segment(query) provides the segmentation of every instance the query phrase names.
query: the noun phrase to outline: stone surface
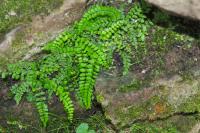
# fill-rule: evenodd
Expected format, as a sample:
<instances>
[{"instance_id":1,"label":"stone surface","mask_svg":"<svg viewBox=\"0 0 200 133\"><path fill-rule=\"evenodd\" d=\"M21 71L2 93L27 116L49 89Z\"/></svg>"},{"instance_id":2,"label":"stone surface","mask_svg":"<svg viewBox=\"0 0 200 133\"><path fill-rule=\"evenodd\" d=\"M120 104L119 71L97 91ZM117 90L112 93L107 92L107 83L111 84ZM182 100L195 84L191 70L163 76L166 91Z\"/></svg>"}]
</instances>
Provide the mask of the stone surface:
<instances>
[{"instance_id":1,"label":"stone surface","mask_svg":"<svg viewBox=\"0 0 200 133\"><path fill-rule=\"evenodd\" d=\"M200 20L200 1L198 0L166 0L168 1L164 0L146 0L147 2L170 12L172 12L179 15L192 18L195 19Z\"/></svg>"},{"instance_id":2,"label":"stone surface","mask_svg":"<svg viewBox=\"0 0 200 133\"><path fill-rule=\"evenodd\" d=\"M194 126L199 122L195 121L193 123L184 125L190 125L190 127L180 127L183 117L185 123L189 123L189 120L184 116L190 116L192 117L200 111L199 101L200 89L200 55L199 42L193 39L188 41L187 37L185 35L169 31L164 29L160 30L155 28L155 33L151 31L151 34L148 38L148 44L151 49L147 52L151 54L137 65L132 65L130 74L122 77L118 71L103 72L97 80L95 89L97 101L102 105L105 115L113 124L117 129L124 129L138 123L142 124L147 123L147 125L153 122L168 124L162 121L170 119L176 116L177 121L175 126L180 126L177 130L186 132L198 129ZM158 54L162 51L162 56L153 56L154 54ZM160 47L153 51L154 46ZM161 65L157 62L160 62L164 65ZM166 46L170 46L168 50Z\"/></svg>"},{"instance_id":3,"label":"stone surface","mask_svg":"<svg viewBox=\"0 0 200 133\"><path fill-rule=\"evenodd\" d=\"M199 126L199 122L197 118L199 116L195 114L193 115L175 115L167 119L164 119L156 121L147 121L139 122L134 124L129 128L124 129L126 132L121 131L124 133L128 132L135 133L145 132L154 133L199 133L198 126Z\"/></svg>"},{"instance_id":4,"label":"stone surface","mask_svg":"<svg viewBox=\"0 0 200 133\"><path fill-rule=\"evenodd\" d=\"M27 59L29 58L36 53L40 52L40 47L44 44L52 39L60 33L67 26L72 23L76 20L80 18L85 9L86 1L84 0L64 0L63 5L58 9L54 9L49 15L45 16L38 15L33 17L31 23L27 24L22 24L14 29L7 33L4 38L0 43L0 65L1 67L8 63L9 62L15 62L20 59Z\"/></svg>"},{"instance_id":5,"label":"stone surface","mask_svg":"<svg viewBox=\"0 0 200 133\"><path fill-rule=\"evenodd\" d=\"M189 133L199 133L200 131L200 123L197 123L190 131Z\"/></svg>"},{"instance_id":6,"label":"stone surface","mask_svg":"<svg viewBox=\"0 0 200 133\"><path fill-rule=\"evenodd\" d=\"M183 80L180 75L175 75L171 77L166 77L158 79L151 83L151 86L137 91L124 92L120 92L118 88L122 85L125 85L124 78L114 77L106 75L102 75L97 81L96 88L97 98L100 103L102 103L103 109L104 107L106 117L111 120L111 121L116 127L121 128L137 121L152 120L160 119L168 117L174 114L180 113L182 112L187 113L191 113L196 111L200 111L200 107L198 107L199 103L198 98L200 94L200 77L191 81L189 80ZM128 78L130 81L131 77Z\"/></svg>"},{"instance_id":7,"label":"stone surface","mask_svg":"<svg viewBox=\"0 0 200 133\"><path fill-rule=\"evenodd\" d=\"M125 127L130 124L139 121L154 121L158 119L162 119L166 118L175 114L200 112L199 104L200 86L200 77L197 78L191 81L187 80L183 80L180 75L175 75L169 78L165 78L159 79L153 82L151 86L138 91L132 91L123 93L118 90L121 85L125 85L123 78L102 75L98 80L96 86L96 91L98 100L102 105L105 111L106 117L111 120L114 125L119 128ZM129 77L129 79L125 79L128 81L133 80Z\"/></svg>"}]
</instances>

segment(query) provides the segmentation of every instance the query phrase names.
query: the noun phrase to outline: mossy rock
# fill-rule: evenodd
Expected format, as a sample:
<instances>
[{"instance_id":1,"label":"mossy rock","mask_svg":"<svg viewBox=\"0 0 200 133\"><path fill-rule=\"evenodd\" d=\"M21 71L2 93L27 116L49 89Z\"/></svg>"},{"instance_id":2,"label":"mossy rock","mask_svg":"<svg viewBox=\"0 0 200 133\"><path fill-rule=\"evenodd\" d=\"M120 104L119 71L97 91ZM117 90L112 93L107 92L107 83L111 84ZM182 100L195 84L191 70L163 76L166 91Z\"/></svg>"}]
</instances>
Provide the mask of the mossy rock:
<instances>
[{"instance_id":1,"label":"mossy rock","mask_svg":"<svg viewBox=\"0 0 200 133\"><path fill-rule=\"evenodd\" d=\"M0 18L2 18L0 24L1 25L0 30L0 36L4 33L15 27L16 25L24 23L30 22L33 16L37 15L42 13L43 15L48 14L54 9L57 8L62 5L63 1L63 0L54 1L54 0L35 1L29 0L24 1L16 0L14 1L2 1L0 7L1 9L0 14Z\"/></svg>"},{"instance_id":2,"label":"mossy rock","mask_svg":"<svg viewBox=\"0 0 200 133\"><path fill-rule=\"evenodd\" d=\"M176 75L169 78L164 78L154 81L151 86L152 87L144 88L142 90L126 92L121 92L117 91L117 88L111 88L111 83L116 83L114 77L109 83L109 88L101 85L102 83L97 82L96 90L98 94L102 97L100 101L105 111L106 117L111 120L111 121L116 127L121 128L128 126L135 122L140 121L155 121L159 119L164 119L177 114L178 113L192 113L200 111L199 101L200 101L199 97L200 93L200 79L199 77L190 81L184 81L180 76Z\"/></svg>"},{"instance_id":3,"label":"mossy rock","mask_svg":"<svg viewBox=\"0 0 200 133\"><path fill-rule=\"evenodd\" d=\"M128 75L124 76L117 75L114 70L110 75L104 73L97 79L96 90L97 101L102 105L105 115L115 126L118 130L131 127L133 123L141 122L141 124L147 123L153 121L158 122L169 118L177 114L189 114L198 113L200 110L199 102L200 88L200 75L198 74L200 65L196 60L200 60L200 50L198 45L198 41L191 37L186 35L180 34L168 29L159 27L155 27L150 31L151 33L147 40L147 55L140 51L136 51L135 53L140 54L141 58L144 62L140 62L139 64L135 63L132 70ZM181 132L187 129L176 129ZM159 130L163 130L168 127L164 127ZM189 53L193 53L190 57ZM195 121L191 127L195 125ZM154 73L158 71L160 73Z\"/></svg>"},{"instance_id":4,"label":"mossy rock","mask_svg":"<svg viewBox=\"0 0 200 133\"><path fill-rule=\"evenodd\" d=\"M187 133L192 131L196 133L197 131L198 133L198 128L197 130L195 129L197 124L199 124L199 115L196 114L190 115L177 114L177 115L165 119L161 119L156 121L149 121L137 122L133 124L130 128L124 129L120 132L128 131L132 133L142 133L146 132L151 133Z\"/></svg>"},{"instance_id":5,"label":"mossy rock","mask_svg":"<svg viewBox=\"0 0 200 133\"><path fill-rule=\"evenodd\" d=\"M83 15L79 12L83 12L85 8L85 1L81 0L65 0L67 1L60 0L56 1L56 2L52 0L48 1L47 0L41 1L33 1L29 0L25 2L22 2L18 0L16 1L3 1L0 6L2 6L0 13L0 18L8 17L0 22L1 27L0 30L0 70L7 65L5 64L17 62L18 60L25 59L29 59L33 55L40 52L41 46L51 40L61 32L69 25L81 17Z\"/></svg>"}]
</instances>

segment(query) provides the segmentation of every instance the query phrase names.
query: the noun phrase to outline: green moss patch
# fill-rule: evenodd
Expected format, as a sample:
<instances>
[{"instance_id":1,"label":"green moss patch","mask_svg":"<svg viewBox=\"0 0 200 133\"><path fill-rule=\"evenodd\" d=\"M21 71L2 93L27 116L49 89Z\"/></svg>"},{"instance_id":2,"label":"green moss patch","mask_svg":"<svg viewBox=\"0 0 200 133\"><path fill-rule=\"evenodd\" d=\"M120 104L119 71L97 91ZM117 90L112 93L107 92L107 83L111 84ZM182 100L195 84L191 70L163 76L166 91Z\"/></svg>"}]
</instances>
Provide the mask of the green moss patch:
<instances>
[{"instance_id":1,"label":"green moss patch","mask_svg":"<svg viewBox=\"0 0 200 133\"><path fill-rule=\"evenodd\" d=\"M185 115L187 116L182 115L178 115L170 117L171 118L155 121L150 121L138 122L132 125L130 129L129 129L131 133L142 133L146 132L151 133L187 133L192 130L192 129L199 121L199 116L195 114L193 115Z\"/></svg>"},{"instance_id":2,"label":"green moss patch","mask_svg":"<svg viewBox=\"0 0 200 133\"><path fill-rule=\"evenodd\" d=\"M53 9L58 7L62 4L63 0L42 0L25 0L27 1L15 0L14 1L2 0L0 6L0 19L1 17L0 26L0 36L9 30L13 28L17 25L28 22L31 20L32 16L43 13L43 15L50 13Z\"/></svg>"}]
</instances>

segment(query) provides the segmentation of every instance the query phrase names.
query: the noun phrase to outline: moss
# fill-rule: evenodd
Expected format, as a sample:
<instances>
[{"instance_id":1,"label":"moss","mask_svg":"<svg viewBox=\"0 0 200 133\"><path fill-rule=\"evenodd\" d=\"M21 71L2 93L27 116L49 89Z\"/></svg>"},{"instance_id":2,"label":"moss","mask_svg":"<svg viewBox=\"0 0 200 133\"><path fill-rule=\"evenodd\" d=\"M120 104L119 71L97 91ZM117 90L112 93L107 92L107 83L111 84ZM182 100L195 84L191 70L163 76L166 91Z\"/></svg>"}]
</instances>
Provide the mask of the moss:
<instances>
[{"instance_id":1,"label":"moss","mask_svg":"<svg viewBox=\"0 0 200 133\"><path fill-rule=\"evenodd\" d=\"M170 124L172 125L168 125L164 127L160 127L154 124L146 123L139 123L132 125L132 126L130 130L131 130L131 133L142 133L146 132L151 133L178 133L177 129L175 129L177 128L173 126L175 125Z\"/></svg>"},{"instance_id":2,"label":"moss","mask_svg":"<svg viewBox=\"0 0 200 133\"><path fill-rule=\"evenodd\" d=\"M96 94L96 98L97 102L101 103L105 100L103 96L103 95L98 94L97 96Z\"/></svg>"},{"instance_id":3,"label":"moss","mask_svg":"<svg viewBox=\"0 0 200 133\"><path fill-rule=\"evenodd\" d=\"M174 125L176 125L177 129L182 133L188 133L192 128L193 126L194 128L195 124L199 122L199 117L197 115L193 114L193 115L184 116L180 116L174 120L171 120Z\"/></svg>"},{"instance_id":4,"label":"moss","mask_svg":"<svg viewBox=\"0 0 200 133\"><path fill-rule=\"evenodd\" d=\"M194 80L195 76L192 72L188 71L183 72L181 73L180 71L180 74L182 78L183 81L190 81Z\"/></svg>"},{"instance_id":5,"label":"moss","mask_svg":"<svg viewBox=\"0 0 200 133\"><path fill-rule=\"evenodd\" d=\"M191 42L193 39L190 37L186 35L180 34L176 32L175 32L172 30L166 28L162 28L157 26L156 25L153 29L152 39L151 42L153 46L153 48L157 50L157 52L164 52L168 51L171 46L178 44L189 42Z\"/></svg>"},{"instance_id":6,"label":"moss","mask_svg":"<svg viewBox=\"0 0 200 133\"><path fill-rule=\"evenodd\" d=\"M195 95L191 98L186 101L188 102L182 103L181 106L180 104L178 108L179 112L193 112L191 113L196 112L200 112L200 93L199 93Z\"/></svg>"},{"instance_id":7,"label":"moss","mask_svg":"<svg viewBox=\"0 0 200 133\"><path fill-rule=\"evenodd\" d=\"M21 55L22 57L23 55L26 51L28 47L29 47L25 41L25 39L24 39L26 35L26 31L21 31L17 33L14 40L12 42L12 46L11 53L10 51L11 56L15 55L15 58L14 59L12 58L14 60L19 59Z\"/></svg>"},{"instance_id":8,"label":"moss","mask_svg":"<svg viewBox=\"0 0 200 133\"><path fill-rule=\"evenodd\" d=\"M46 15L52 11L54 9L58 7L62 4L63 0L53 1L55 0L40 0L36 1L32 0L20 1L21 0L9 1L3 0L0 5L0 17L2 21L0 21L0 40L4 39L3 38L3 35L10 30L20 24L30 22L32 17L32 16L40 14L41 15ZM18 59L26 52L28 47L24 39L27 31L19 31L18 33L17 31L15 38L12 42L12 48L8 49L6 53L0 54L0 69L4 69L4 68L6 64L15 62L17 58Z\"/></svg>"},{"instance_id":9,"label":"moss","mask_svg":"<svg viewBox=\"0 0 200 133\"><path fill-rule=\"evenodd\" d=\"M5 70L6 66L5 64L9 63L9 61L6 57L2 56L0 56L0 71L1 71Z\"/></svg>"},{"instance_id":10,"label":"moss","mask_svg":"<svg viewBox=\"0 0 200 133\"><path fill-rule=\"evenodd\" d=\"M169 13L168 15L166 12L159 10L157 10L153 12L153 16L154 16L152 20L154 23L159 24L170 25L171 24L170 19Z\"/></svg>"},{"instance_id":11,"label":"moss","mask_svg":"<svg viewBox=\"0 0 200 133\"><path fill-rule=\"evenodd\" d=\"M198 112L200 111L200 96L199 89L187 87L188 86L200 87L200 86L195 83L199 82L195 80L190 81L180 80L182 81L177 81L176 84L172 85L174 86L173 90L177 88L178 93L180 93L180 96L175 94L168 85L168 83L166 87L165 85L159 86L153 90L152 91L153 94L149 97L144 94L141 99L140 96L137 100L130 104L130 100L124 101L124 102L120 104L114 105L113 110L111 106L109 113L108 111L107 113L107 118L112 120L112 122L118 126L118 128L128 125L128 124L139 120L152 121L156 121L160 119L163 120L167 119L172 116L178 114L178 115L182 113L184 114L188 114ZM173 101L173 97L179 97L181 98L177 98L182 100L179 104L179 101L175 101L176 99L176 98ZM184 91L183 89L191 89L192 93ZM187 95L182 95L182 93L188 93L188 95L192 95L189 97L185 96ZM179 84L187 86L185 87L187 88L182 88L183 87ZM132 97L137 96L136 91L135 95L131 95ZM181 91L178 87L182 87ZM108 109L110 108L108 107L104 107ZM157 95L152 95L155 93ZM195 94L193 93L199 93L197 94L193 95ZM173 102L169 101L172 100ZM172 94L173 96L170 95Z\"/></svg>"},{"instance_id":12,"label":"moss","mask_svg":"<svg viewBox=\"0 0 200 133\"><path fill-rule=\"evenodd\" d=\"M21 31L19 32L17 32L14 39L12 41L12 46L9 47L3 54L3 56L0 56L0 69L2 69L6 67L6 64L16 62L19 58L20 60L21 55L22 57L23 55L26 51L28 47L24 39L26 34L24 30L23 32Z\"/></svg>"},{"instance_id":13,"label":"moss","mask_svg":"<svg viewBox=\"0 0 200 133\"><path fill-rule=\"evenodd\" d=\"M27 39L28 37L26 36L31 34L29 33L31 29L29 28L22 28L17 32L16 32L12 39L12 42L9 44L12 46L10 46L3 52L2 57L0 52L0 69L4 69L5 68L7 64L11 63L15 63L24 57L24 56L27 52L28 51L35 45L34 42L32 44L28 43L27 44ZM41 35L45 36L41 33L38 33L37 38L38 39L45 38Z\"/></svg>"},{"instance_id":14,"label":"moss","mask_svg":"<svg viewBox=\"0 0 200 133\"><path fill-rule=\"evenodd\" d=\"M1 24L0 31L0 36L9 30L13 28L17 25L23 23L25 23L31 21L31 18L33 15L42 14L40 13L47 14L52 10L57 7L61 5L63 0L56 0L58 1L52 0L36 0L38 1L33 0L29 0L23 1L19 0L11 1L3 0L0 5L0 17L2 21L0 21L0 26Z\"/></svg>"},{"instance_id":15,"label":"moss","mask_svg":"<svg viewBox=\"0 0 200 133\"><path fill-rule=\"evenodd\" d=\"M153 97L149 99L146 101L142 102L142 101L139 103L131 106L125 107L120 107L115 111L115 115L121 120L119 121L124 123L120 123L119 126L123 126L130 122L130 121L134 121L140 119L146 119L153 120L160 116L165 117L169 115L172 108L166 103L166 101L159 96L153 96Z\"/></svg>"},{"instance_id":16,"label":"moss","mask_svg":"<svg viewBox=\"0 0 200 133\"><path fill-rule=\"evenodd\" d=\"M119 89L120 92L127 92L139 90L142 86L142 81L137 79L133 79L133 81L128 85L122 85Z\"/></svg>"},{"instance_id":17,"label":"moss","mask_svg":"<svg viewBox=\"0 0 200 133\"><path fill-rule=\"evenodd\" d=\"M130 129L131 132L136 133L144 133L142 132L155 133L187 133L194 127L197 122L198 124L199 119L198 115L189 115L187 116L181 115L179 116L173 116L166 119L154 121L150 121L138 122L132 125Z\"/></svg>"},{"instance_id":18,"label":"moss","mask_svg":"<svg viewBox=\"0 0 200 133\"><path fill-rule=\"evenodd\" d=\"M149 32L149 36L147 37L145 46L138 46L143 48L142 49L137 51L132 60L134 61L133 68L138 68L138 65L141 70L145 70L150 67L144 77L149 80L159 76L162 74L170 72L176 70L166 70L166 56L170 51L174 52L173 51L172 49L180 47L185 50L190 49L194 46L193 44L195 43L195 39L187 35L178 33L174 31L173 32L173 27L167 28L160 27L158 26L154 26ZM179 57L181 53L178 53L174 56ZM181 65L180 63L180 66L176 65L178 69L182 66ZM175 63L179 63L181 62L173 62Z\"/></svg>"}]
</instances>

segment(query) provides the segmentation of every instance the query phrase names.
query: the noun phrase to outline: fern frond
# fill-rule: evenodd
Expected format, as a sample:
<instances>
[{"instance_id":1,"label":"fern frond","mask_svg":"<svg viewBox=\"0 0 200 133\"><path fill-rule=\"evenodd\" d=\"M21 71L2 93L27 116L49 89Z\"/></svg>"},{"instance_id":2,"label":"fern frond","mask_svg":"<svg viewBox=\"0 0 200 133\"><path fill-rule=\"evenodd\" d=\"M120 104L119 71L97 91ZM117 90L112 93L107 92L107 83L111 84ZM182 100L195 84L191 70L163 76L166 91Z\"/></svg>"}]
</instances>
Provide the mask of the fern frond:
<instances>
[{"instance_id":1,"label":"fern frond","mask_svg":"<svg viewBox=\"0 0 200 133\"><path fill-rule=\"evenodd\" d=\"M92 6L83 16L82 20L88 21L95 18L99 16L101 17L104 16L108 17L112 20L117 20L122 17L122 12L113 7L106 6L96 5L94 6Z\"/></svg>"},{"instance_id":2,"label":"fern frond","mask_svg":"<svg viewBox=\"0 0 200 133\"><path fill-rule=\"evenodd\" d=\"M129 30L137 34L136 36L137 40L137 42L144 42L145 38L145 36L149 35L148 34L148 31L149 27L153 25L152 22L147 19L142 10L142 9L139 4L135 4L128 13L126 17L129 21L132 26L131 26L134 30L135 31Z\"/></svg>"},{"instance_id":3,"label":"fern frond","mask_svg":"<svg viewBox=\"0 0 200 133\"><path fill-rule=\"evenodd\" d=\"M76 28L80 31L86 30L90 25L90 21L99 17L99 19L105 16L107 19L108 17L110 21L115 21L123 17L123 16L122 12L116 9L116 8L97 5L96 6L92 6L83 16L83 17L79 23L77 25L78 27Z\"/></svg>"},{"instance_id":4,"label":"fern frond","mask_svg":"<svg viewBox=\"0 0 200 133\"><path fill-rule=\"evenodd\" d=\"M107 40L118 30L124 25L126 24L126 21L124 20L120 20L116 22L115 22L111 25L112 26L104 30L100 33L100 38L103 40Z\"/></svg>"},{"instance_id":5,"label":"fern frond","mask_svg":"<svg viewBox=\"0 0 200 133\"><path fill-rule=\"evenodd\" d=\"M52 53L65 53L69 50L65 48L67 47L65 46L68 46L71 42L73 38L73 34L72 34L69 32L65 31L63 32L57 37L56 38L54 41L51 41L43 47L43 50L46 51L50 51Z\"/></svg>"},{"instance_id":6,"label":"fern frond","mask_svg":"<svg viewBox=\"0 0 200 133\"><path fill-rule=\"evenodd\" d=\"M39 89L35 89L33 88L32 90L34 94L35 98L34 100L35 102L36 107L40 117L40 119L44 127L48 126L47 125L48 119L49 118L48 115L48 107L46 103L47 102L46 99L45 91L44 93L41 89L37 88Z\"/></svg>"},{"instance_id":7,"label":"fern frond","mask_svg":"<svg viewBox=\"0 0 200 133\"><path fill-rule=\"evenodd\" d=\"M80 101L82 105L86 107L86 109L89 109L91 107L91 103L92 93L94 83L93 74L93 65L91 64L89 64L88 56L84 54L81 59L80 57L79 60L80 63L79 66L80 66L79 83L79 96L81 101Z\"/></svg>"},{"instance_id":8,"label":"fern frond","mask_svg":"<svg viewBox=\"0 0 200 133\"><path fill-rule=\"evenodd\" d=\"M129 54L122 51L120 51L120 55L122 59L123 63L123 75L124 75L128 74L130 66L131 66L131 56Z\"/></svg>"},{"instance_id":9,"label":"fern frond","mask_svg":"<svg viewBox=\"0 0 200 133\"><path fill-rule=\"evenodd\" d=\"M14 100L16 101L17 105L19 104L21 100L23 95L27 92L29 91L29 87L27 83L25 82L24 82L20 84L16 84L12 86L11 91L13 95L14 93Z\"/></svg>"},{"instance_id":10,"label":"fern frond","mask_svg":"<svg viewBox=\"0 0 200 133\"><path fill-rule=\"evenodd\" d=\"M100 66L102 66L106 64L106 56L100 48L95 45L91 44L86 38L78 38L76 42L75 47L77 53L79 70L79 92L78 94L80 103L88 109L91 108L92 95L93 89L93 85L94 87L96 77L99 72L100 68Z\"/></svg>"},{"instance_id":11,"label":"fern frond","mask_svg":"<svg viewBox=\"0 0 200 133\"><path fill-rule=\"evenodd\" d=\"M8 75L12 76L13 79L17 80L21 79L19 80L24 80L28 72L28 71L32 70L30 71L35 71L36 69L36 63L34 62L26 62L26 63L22 61L19 62L14 64L9 64L7 69L8 73Z\"/></svg>"},{"instance_id":12,"label":"fern frond","mask_svg":"<svg viewBox=\"0 0 200 133\"><path fill-rule=\"evenodd\" d=\"M67 116L69 121L72 122L74 113L74 107L71 99L68 92L62 87L60 86L57 87L59 88L54 88L54 90L56 94L59 98L59 100L63 103L64 107L64 108L66 111L68 116Z\"/></svg>"}]
</instances>

